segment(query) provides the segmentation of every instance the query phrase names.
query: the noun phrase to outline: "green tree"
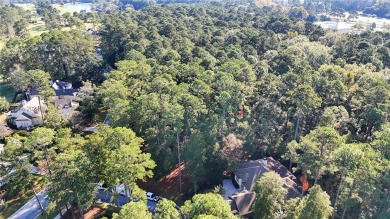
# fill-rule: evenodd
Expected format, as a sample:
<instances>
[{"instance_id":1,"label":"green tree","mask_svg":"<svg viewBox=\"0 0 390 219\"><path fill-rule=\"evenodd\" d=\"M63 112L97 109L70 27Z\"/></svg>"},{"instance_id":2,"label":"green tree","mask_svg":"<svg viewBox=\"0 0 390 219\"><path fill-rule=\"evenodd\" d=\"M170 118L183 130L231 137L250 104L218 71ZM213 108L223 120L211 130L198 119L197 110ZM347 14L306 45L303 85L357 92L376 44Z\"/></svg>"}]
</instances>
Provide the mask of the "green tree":
<instances>
[{"instance_id":1,"label":"green tree","mask_svg":"<svg viewBox=\"0 0 390 219\"><path fill-rule=\"evenodd\" d=\"M256 200L253 207L253 211L256 218L263 219L270 218L274 218L283 213L282 209L285 202L285 197L287 193L287 190L283 188L283 182L281 178L277 173L273 172L266 172L257 182L254 190L256 193Z\"/></svg>"},{"instance_id":2,"label":"green tree","mask_svg":"<svg viewBox=\"0 0 390 219\"><path fill-rule=\"evenodd\" d=\"M325 127L318 127L307 135L301 138L297 148L293 149L296 151L298 149L304 152L297 155L297 159L298 167L307 172L314 178L314 183L315 185L323 172L331 167L332 161L332 155L333 151L337 149L343 142L341 138L337 132L333 128Z\"/></svg>"},{"instance_id":3,"label":"green tree","mask_svg":"<svg viewBox=\"0 0 390 219\"><path fill-rule=\"evenodd\" d=\"M50 159L48 147L52 144L54 139L55 131L49 128L41 127L40 127L33 130L28 138L27 143L33 150L34 152L34 157L39 160L43 157L47 165L49 165L51 159Z\"/></svg>"},{"instance_id":4,"label":"green tree","mask_svg":"<svg viewBox=\"0 0 390 219\"><path fill-rule=\"evenodd\" d=\"M54 92L50 85L49 86L50 75L49 73L41 70L32 70L26 71L20 70L22 71L16 71L11 74L11 83L15 89L15 90L20 91L25 91L29 88L33 89L37 89L40 95L47 101L50 96L54 96Z\"/></svg>"},{"instance_id":5,"label":"green tree","mask_svg":"<svg viewBox=\"0 0 390 219\"><path fill-rule=\"evenodd\" d=\"M115 213L113 215L113 219L133 219L146 218L144 219L152 218L152 214L148 211L148 209L146 201L138 201L136 202L131 202L123 206L119 214Z\"/></svg>"},{"instance_id":6,"label":"green tree","mask_svg":"<svg viewBox=\"0 0 390 219\"><path fill-rule=\"evenodd\" d=\"M45 117L44 125L45 127L50 128L54 130L58 130L58 129L66 127L68 125L69 121L61 115L59 111L55 106L51 105L49 105L46 113L44 119Z\"/></svg>"},{"instance_id":7,"label":"green tree","mask_svg":"<svg viewBox=\"0 0 390 219\"><path fill-rule=\"evenodd\" d=\"M6 111L10 108L10 104L9 103L5 97L0 97L0 112L4 112Z\"/></svg>"},{"instance_id":8,"label":"green tree","mask_svg":"<svg viewBox=\"0 0 390 219\"><path fill-rule=\"evenodd\" d=\"M49 167L51 171L50 183L47 190L49 198L55 205L56 210L61 211L66 204L70 203L75 208L79 209L80 218L84 217L84 212L92 203L96 194L95 193L95 187L92 180L89 176L87 166L89 162L83 151L79 149L75 150L68 150L65 152L58 154L55 158L53 162Z\"/></svg>"},{"instance_id":9,"label":"green tree","mask_svg":"<svg viewBox=\"0 0 390 219\"><path fill-rule=\"evenodd\" d=\"M299 218L306 219L318 218L319 219L326 219L330 217L332 213L333 209L331 206L330 198L328 194L321 189L319 185L316 185L309 189L309 195L307 195L304 199L305 204L299 217Z\"/></svg>"},{"instance_id":10,"label":"green tree","mask_svg":"<svg viewBox=\"0 0 390 219\"><path fill-rule=\"evenodd\" d=\"M155 219L179 219L180 217L180 212L176 208L176 204L172 201L164 198L164 199L159 201L156 207L155 212L156 212L154 216Z\"/></svg>"},{"instance_id":11,"label":"green tree","mask_svg":"<svg viewBox=\"0 0 390 219\"><path fill-rule=\"evenodd\" d=\"M198 194L193 196L191 200L187 200L184 205L181 209L183 214L184 215L189 218L221 218L232 219L237 217L232 214L229 204L219 195L210 193L205 194Z\"/></svg>"},{"instance_id":12,"label":"green tree","mask_svg":"<svg viewBox=\"0 0 390 219\"><path fill-rule=\"evenodd\" d=\"M136 187L136 180L145 180L145 179L154 175L152 171L155 166L154 162L151 158L150 154L142 152L141 147L143 140L135 135L133 131L129 129L120 127L116 128L112 128L102 124L97 131L90 136L84 148L85 153L90 161L89 168L91 177L97 181L103 182L112 187L124 182L126 194L130 186L131 188Z\"/></svg>"}]
</instances>

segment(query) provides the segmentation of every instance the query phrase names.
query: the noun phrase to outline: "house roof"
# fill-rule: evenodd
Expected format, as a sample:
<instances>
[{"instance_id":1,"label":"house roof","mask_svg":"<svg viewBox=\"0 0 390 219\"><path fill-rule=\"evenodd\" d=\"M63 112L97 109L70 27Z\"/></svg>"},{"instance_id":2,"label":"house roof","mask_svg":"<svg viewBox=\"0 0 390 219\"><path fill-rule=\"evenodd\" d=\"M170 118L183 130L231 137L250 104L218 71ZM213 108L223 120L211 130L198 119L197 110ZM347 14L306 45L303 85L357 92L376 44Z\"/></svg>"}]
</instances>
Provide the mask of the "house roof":
<instances>
[{"instance_id":1,"label":"house roof","mask_svg":"<svg viewBox=\"0 0 390 219\"><path fill-rule=\"evenodd\" d=\"M57 80L58 81L55 81L52 85L52 87L56 90L72 89L73 88L71 83L67 82L65 82Z\"/></svg>"},{"instance_id":2,"label":"house roof","mask_svg":"<svg viewBox=\"0 0 390 219\"><path fill-rule=\"evenodd\" d=\"M21 114L22 115L20 115L14 120L17 121L31 121L31 119L30 119L25 116Z\"/></svg>"},{"instance_id":3,"label":"house roof","mask_svg":"<svg viewBox=\"0 0 390 219\"><path fill-rule=\"evenodd\" d=\"M67 82L65 82L57 80L58 81L52 82L51 81L51 85L54 90L56 94L56 96L75 96L75 92L76 94L78 91L78 89L73 89L73 87L71 83Z\"/></svg>"},{"instance_id":4,"label":"house roof","mask_svg":"<svg viewBox=\"0 0 390 219\"><path fill-rule=\"evenodd\" d=\"M301 193L299 191L298 186L294 181L287 177L283 178L284 185L282 186L287 190L287 194L285 198L288 200L291 199L299 197L301 197Z\"/></svg>"},{"instance_id":5,"label":"house roof","mask_svg":"<svg viewBox=\"0 0 390 219\"><path fill-rule=\"evenodd\" d=\"M28 118L28 119L32 119L37 117L32 113L23 112L22 115Z\"/></svg>"},{"instance_id":6,"label":"house roof","mask_svg":"<svg viewBox=\"0 0 390 219\"><path fill-rule=\"evenodd\" d=\"M54 100L54 105L57 107L61 106L62 107L66 105L71 106L72 101L74 98L70 96L56 96Z\"/></svg>"},{"instance_id":7,"label":"house roof","mask_svg":"<svg viewBox=\"0 0 390 219\"><path fill-rule=\"evenodd\" d=\"M263 175L264 173L269 172L269 170L262 160L257 160L255 161L251 161L244 163L240 164L239 166L234 172L235 175L242 180L242 184L245 188L246 190L253 191L253 189L257 179Z\"/></svg>"},{"instance_id":8,"label":"house roof","mask_svg":"<svg viewBox=\"0 0 390 219\"><path fill-rule=\"evenodd\" d=\"M252 212L251 208L256 198L256 193L247 191L248 192L244 192L238 193L230 197L233 200L232 203L230 203L232 211L235 212L240 215L246 215Z\"/></svg>"},{"instance_id":9,"label":"house roof","mask_svg":"<svg viewBox=\"0 0 390 219\"><path fill-rule=\"evenodd\" d=\"M62 89L60 90L54 90L56 94L56 96L75 96L75 93L78 93L78 90L76 89Z\"/></svg>"},{"instance_id":10,"label":"house roof","mask_svg":"<svg viewBox=\"0 0 390 219\"><path fill-rule=\"evenodd\" d=\"M285 198L288 199L300 197L298 182L295 176L285 167L279 162L270 157L266 159L251 161L246 162L239 165L237 169L233 172L235 176L242 180L242 186L244 186L246 190L237 193L229 197L232 201L231 205L232 209L232 212L236 212L240 215L245 215L251 213L251 208L256 196L256 194L253 190L257 180L265 173L270 171L274 171L280 175L283 181L283 186L288 192Z\"/></svg>"},{"instance_id":11,"label":"house roof","mask_svg":"<svg viewBox=\"0 0 390 219\"><path fill-rule=\"evenodd\" d=\"M31 96L35 96L39 94L37 93L39 93L37 89L30 88L26 91L26 95L27 94Z\"/></svg>"}]
</instances>

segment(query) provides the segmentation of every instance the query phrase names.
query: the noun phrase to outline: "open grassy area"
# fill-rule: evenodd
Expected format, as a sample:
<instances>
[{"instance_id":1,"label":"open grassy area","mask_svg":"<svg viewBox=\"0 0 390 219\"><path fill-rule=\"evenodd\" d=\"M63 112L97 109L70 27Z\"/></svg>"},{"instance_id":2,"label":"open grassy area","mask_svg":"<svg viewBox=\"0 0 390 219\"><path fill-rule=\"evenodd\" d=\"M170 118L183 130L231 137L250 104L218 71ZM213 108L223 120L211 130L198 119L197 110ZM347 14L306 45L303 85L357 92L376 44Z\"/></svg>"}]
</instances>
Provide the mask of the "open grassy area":
<instances>
[{"instance_id":1,"label":"open grassy area","mask_svg":"<svg viewBox=\"0 0 390 219\"><path fill-rule=\"evenodd\" d=\"M28 29L31 36L38 36L45 32L49 32L46 28L45 24L41 19L41 17L37 16L32 18L36 21L36 23L32 23L28 25L27 29ZM65 7L59 4L53 4L53 7L60 11L61 15L67 12L73 14L73 12L77 11L77 10L70 8ZM24 9L25 10L36 11L35 5L33 4L15 4L18 6ZM85 24L86 28L86 29L91 28L92 28L92 24L88 23ZM0 49L4 46L4 42L0 41ZM69 27L65 27L61 29L64 30L70 30L70 28Z\"/></svg>"},{"instance_id":2,"label":"open grassy area","mask_svg":"<svg viewBox=\"0 0 390 219\"><path fill-rule=\"evenodd\" d=\"M5 200L7 207L1 211L0 212L0 219L5 219L9 217L19 209L25 204L32 198L34 197L34 194L32 190L27 190L24 194L20 194L20 195L14 198L9 200L5 199ZM46 179L41 176L34 176L36 177L35 181L36 183L34 187L37 191L38 191L42 190L46 183ZM3 195L6 196L6 193Z\"/></svg>"},{"instance_id":3,"label":"open grassy area","mask_svg":"<svg viewBox=\"0 0 390 219\"><path fill-rule=\"evenodd\" d=\"M38 21L37 23L31 24L28 25L28 29L31 36L38 36L42 34L43 33L49 31L46 28L45 23L42 21Z\"/></svg>"},{"instance_id":4,"label":"open grassy area","mask_svg":"<svg viewBox=\"0 0 390 219\"><path fill-rule=\"evenodd\" d=\"M1 40L0 41L0 49L4 47L5 46L5 42Z\"/></svg>"},{"instance_id":5,"label":"open grassy area","mask_svg":"<svg viewBox=\"0 0 390 219\"><path fill-rule=\"evenodd\" d=\"M31 3L24 3L22 4L14 4L19 7L20 7L25 10L34 11L35 11L35 5Z\"/></svg>"},{"instance_id":6,"label":"open grassy area","mask_svg":"<svg viewBox=\"0 0 390 219\"><path fill-rule=\"evenodd\" d=\"M70 8L66 8L58 4L54 4L52 5L55 9L59 10L61 15L67 12L72 13L76 11L77 10L74 10Z\"/></svg>"}]
</instances>

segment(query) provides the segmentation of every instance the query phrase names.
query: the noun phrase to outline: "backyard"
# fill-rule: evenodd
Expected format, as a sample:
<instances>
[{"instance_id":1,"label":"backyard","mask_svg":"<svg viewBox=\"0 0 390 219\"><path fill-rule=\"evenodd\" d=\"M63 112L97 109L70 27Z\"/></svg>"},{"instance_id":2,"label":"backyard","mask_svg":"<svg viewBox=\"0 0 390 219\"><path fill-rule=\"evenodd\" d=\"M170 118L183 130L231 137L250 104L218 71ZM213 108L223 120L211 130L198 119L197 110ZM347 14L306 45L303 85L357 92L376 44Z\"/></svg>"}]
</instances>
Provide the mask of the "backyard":
<instances>
[{"instance_id":1,"label":"backyard","mask_svg":"<svg viewBox=\"0 0 390 219\"><path fill-rule=\"evenodd\" d=\"M177 205L181 205L184 203L185 199L186 192L190 189L191 185L187 178L182 175L182 192L180 192L180 181L179 168L176 166L169 174L162 178L158 180L150 179L145 182L140 182L140 187L146 191L149 191L168 199L174 201ZM180 169L183 174L185 167L183 163L180 168Z\"/></svg>"}]
</instances>

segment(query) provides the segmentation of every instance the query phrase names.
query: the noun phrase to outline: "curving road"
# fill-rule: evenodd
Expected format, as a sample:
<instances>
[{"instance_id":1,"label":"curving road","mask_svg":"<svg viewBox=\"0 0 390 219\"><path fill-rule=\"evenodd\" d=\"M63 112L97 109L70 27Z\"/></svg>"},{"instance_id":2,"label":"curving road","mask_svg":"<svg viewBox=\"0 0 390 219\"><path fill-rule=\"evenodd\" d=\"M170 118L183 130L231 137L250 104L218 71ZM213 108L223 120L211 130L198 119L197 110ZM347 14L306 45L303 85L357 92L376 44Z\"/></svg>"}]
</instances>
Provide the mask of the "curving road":
<instances>
[{"instance_id":1,"label":"curving road","mask_svg":"<svg viewBox=\"0 0 390 219\"><path fill-rule=\"evenodd\" d=\"M30 200L21 208L8 218L9 219L34 219L39 216L41 212L38 201L37 200L34 195L34 197ZM108 192L107 193L102 190L99 190L99 197L101 202L110 203L110 201L112 194ZM49 205L46 192L44 190L40 192L37 195L44 208L45 208ZM128 200L125 196L121 195L119 195L117 200L118 206L122 206L128 202ZM153 201L148 200L147 203L148 209L150 212L154 212L157 203Z\"/></svg>"},{"instance_id":2,"label":"curving road","mask_svg":"<svg viewBox=\"0 0 390 219\"><path fill-rule=\"evenodd\" d=\"M41 210L39 206L39 204L35 196L30 200L23 206L21 208L8 218L9 219L34 219L40 215L41 214ZM49 203L48 203L46 191L42 190L44 191L39 192L37 195L43 207L45 208L47 207Z\"/></svg>"}]
</instances>

